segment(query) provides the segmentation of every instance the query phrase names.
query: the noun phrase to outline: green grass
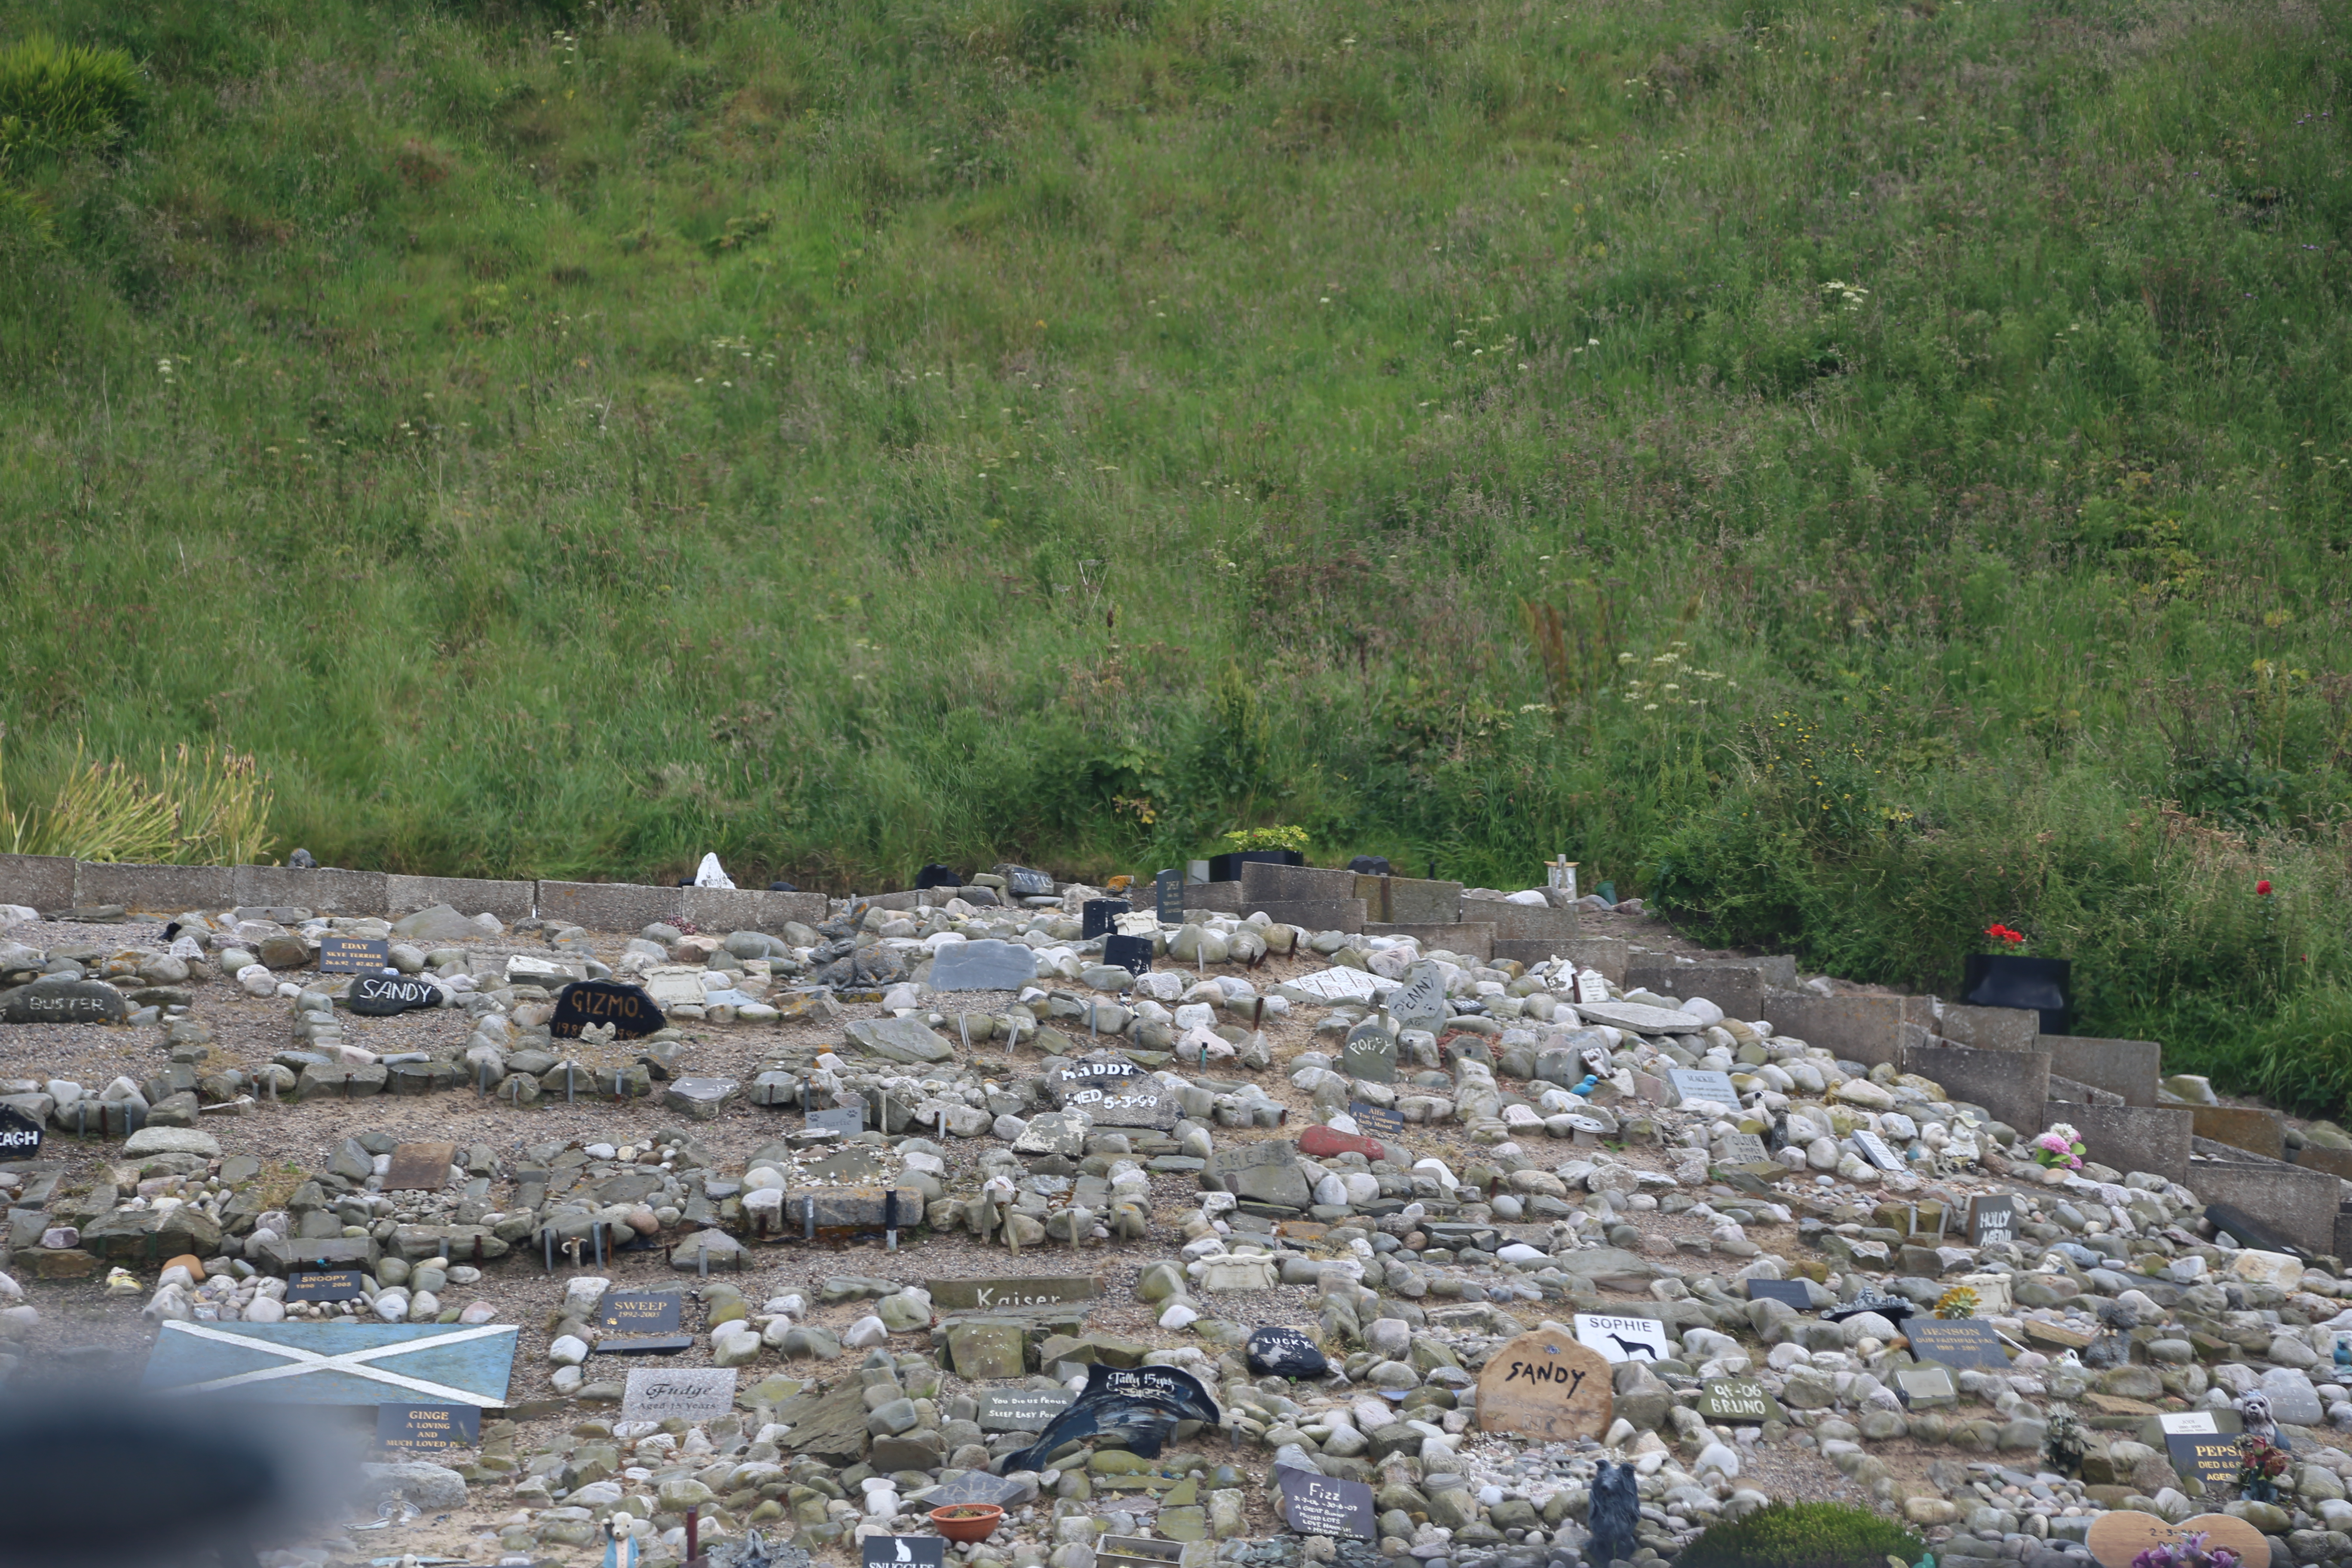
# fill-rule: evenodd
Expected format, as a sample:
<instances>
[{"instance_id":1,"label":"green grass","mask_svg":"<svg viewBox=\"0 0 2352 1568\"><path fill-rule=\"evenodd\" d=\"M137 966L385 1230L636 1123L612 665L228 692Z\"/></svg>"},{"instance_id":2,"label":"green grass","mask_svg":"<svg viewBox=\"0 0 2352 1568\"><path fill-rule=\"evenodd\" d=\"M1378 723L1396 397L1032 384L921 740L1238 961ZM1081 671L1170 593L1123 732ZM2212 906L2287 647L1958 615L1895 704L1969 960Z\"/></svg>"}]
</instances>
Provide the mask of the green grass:
<instances>
[{"instance_id":1,"label":"green grass","mask_svg":"<svg viewBox=\"0 0 2352 1568\"><path fill-rule=\"evenodd\" d=\"M715 847L738 872L844 889L1013 855L1086 873L1153 870L1239 826L1303 825L1325 863L1360 850L1475 881L1523 886L1559 850L1716 937L1789 948L1851 974L1951 990L1977 931L1999 918L2078 963L2085 1029L2165 1038L2173 1060L2336 1107L2352 1080L2352 942L2347 942L2352 346L2343 5L1963 2L1244 6L1215 0L937 0L600 9L320 0L0 0L0 45L48 37L136 61L136 104L8 169L0 205L0 482L12 570L0 584L0 706L20 800L65 774L79 735L100 755L217 738L272 773L276 833L335 864L542 876L677 874Z\"/></svg>"},{"instance_id":2,"label":"green grass","mask_svg":"<svg viewBox=\"0 0 2352 1568\"><path fill-rule=\"evenodd\" d=\"M1866 1510L1829 1503L1772 1504L1739 1521L1712 1525L1675 1560L1680 1568L1888 1568L1889 1561L1906 1564L1920 1562L1927 1554L1925 1543L1900 1526Z\"/></svg>"}]
</instances>

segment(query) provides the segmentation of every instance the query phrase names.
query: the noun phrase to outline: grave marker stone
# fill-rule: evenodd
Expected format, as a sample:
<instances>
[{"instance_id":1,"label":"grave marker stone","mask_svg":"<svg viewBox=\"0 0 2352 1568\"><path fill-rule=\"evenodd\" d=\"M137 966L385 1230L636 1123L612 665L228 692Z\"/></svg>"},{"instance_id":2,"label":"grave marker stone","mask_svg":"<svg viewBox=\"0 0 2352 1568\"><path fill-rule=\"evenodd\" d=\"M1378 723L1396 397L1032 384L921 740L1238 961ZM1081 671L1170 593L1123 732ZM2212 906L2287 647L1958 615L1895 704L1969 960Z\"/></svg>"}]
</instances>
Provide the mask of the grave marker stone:
<instances>
[{"instance_id":1,"label":"grave marker stone","mask_svg":"<svg viewBox=\"0 0 2352 1568\"><path fill-rule=\"evenodd\" d=\"M607 1292L599 1309L600 1326L605 1331L639 1334L672 1335L679 1329L681 1300L676 1294L644 1291Z\"/></svg>"},{"instance_id":2,"label":"grave marker stone","mask_svg":"<svg viewBox=\"0 0 2352 1568\"><path fill-rule=\"evenodd\" d=\"M1151 970L1154 956L1152 942L1148 934L1116 934L1106 937L1103 956L1104 963L1128 970L1132 974L1139 976Z\"/></svg>"},{"instance_id":3,"label":"grave marker stone","mask_svg":"<svg viewBox=\"0 0 2352 1568\"><path fill-rule=\"evenodd\" d=\"M455 1142L404 1142L395 1146L382 1185L383 1191L438 1191L448 1182L456 1151Z\"/></svg>"},{"instance_id":4,"label":"grave marker stone","mask_svg":"<svg viewBox=\"0 0 2352 1568\"><path fill-rule=\"evenodd\" d=\"M811 1131L830 1131L848 1137L864 1131L866 1107L863 1100L852 1106L812 1110L806 1113L804 1127Z\"/></svg>"},{"instance_id":5,"label":"grave marker stone","mask_svg":"<svg viewBox=\"0 0 2352 1568\"><path fill-rule=\"evenodd\" d=\"M1081 909L1081 940L1085 941L1113 934L1118 918L1131 912L1131 905L1125 900L1098 899L1083 901Z\"/></svg>"},{"instance_id":6,"label":"grave marker stone","mask_svg":"<svg viewBox=\"0 0 2352 1568\"><path fill-rule=\"evenodd\" d=\"M2016 1227L2015 1198L2010 1194L1979 1194L1970 1199L1968 1221L1970 1245L1979 1247L2014 1241Z\"/></svg>"},{"instance_id":7,"label":"grave marker stone","mask_svg":"<svg viewBox=\"0 0 2352 1568\"><path fill-rule=\"evenodd\" d=\"M1706 1380L1702 1385L1698 1412L1708 1422L1740 1423L1760 1423L1785 1418L1776 1399L1759 1380L1751 1377L1727 1377Z\"/></svg>"},{"instance_id":8,"label":"grave marker stone","mask_svg":"<svg viewBox=\"0 0 2352 1568\"><path fill-rule=\"evenodd\" d=\"M1607 979L1599 971L1588 968L1578 971L1575 979L1576 1000L1577 1004L1605 1003L1609 1000Z\"/></svg>"},{"instance_id":9,"label":"grave marker stone","mask_svg":"<svg viewBox=\"0 0 2352 1568\"><path fill-rule=\"evenodd\" d=\"M1376 1536L1377 1511L1373 1489L1365 1483L1282 1466L1275 1474L1281 1492L1283 1518L1292 1530L1302 1535L1372 1540Z\"/></svg>"},{"instance_id":10,"label":"grave marker stone","mask_svg":"<svg viewBox=\"0 0 2352 1568\"><path fill-rule=\"evenodd\" d=\"M481 1408L472 1405L386 1403L378 1405L377 1447L404 1456L476 1446L479 1440Z\"/></svg>"},{"instance_id":11,"label":"grave marker stone","mask_svg":"<svg viewBox=\"0 0 2352 1568\"><path fill-rule=\"evenodd\" d=\"M0 1160L16 1161L37 1158L42 1145L44 1134L41 1125L12 1106L0 1106Z\"/></svg>"},{"instance_id":12,"label":"grave marker stone","mask_svg":"<svg viewBox=\"0 0 2352 1568\"><path fill-rule=\"evenodd\" d=\"M1180 1423L1190 1418L1213 1426L1223 1419L1213 1399L1192 1374L1178 1368L1149 1365L1124 1369L1096 1363L1087 1367L1085 1389L1072 1405L1045 1428L1035 1444L1004 1458L1003 1473L1034 1468L1065 1443L1106 1431L1124 1431L1128 1448L1147 1459L1157 1458L1167 1437Z\"/></svg>"},{"instance_id":13,"label":"grave marker stone","mask_svg":"<svg viewBox=\"0 0 2352 1568\"><path fill-rule=\"evenodd\" d=\"M1391 994L1386 1005L1400 1032L1410 1028L1437 1032L1443 1028L1452 1015L1445 999L1444 982L1440 965L1433 960L1422 960L1409 969L1400 988Z\"/></svg>"},{"instance_id":14,"label":"grave marker stone","mask_svg":"<svg viewBox=\"0 0 2352 1568\"><path fill-rule=\"evenodd\" d=\"M1340 965L1298 976L1285 984L1321 1002L1367 1001L1380 995L1384 983L1364 971ZM1389 987L1395 988L1395 982L1387 982Z\"/></svg>"},{"instance_id":15,"label":"grave marker stone","mask_svg":"<svg viewBox=\"0 0 2352 1568\"><path fill-rule=\"evenodd\" d=\"M1870 1163L1882 1172L1893 1173L1906 1169L1906 1161L1892 1151L1876 1133L1864 1130L1857 1130L1852 1136L1854 1143Z\"/></svg>"},{"instance_id":16,"label":"grave marker stone","mask_svg":"<svg viewBox=\"0 0 2352 1568\"><path fill-rule=\"evenodd\" d=\"M2191 1495L2209 1490L2228 1490L2237 1486L2241 1466L2240 1440L2236 1436L2186 1434L2167 1434L2165 1447L2173 1468Z\"/></svg>"},{"instance_id":17,"label":"grave marker stone","mask_svg":"<svg viewBox=\"0 0 2352 1568\"><path fill-rule=\"evenodd\" d=\"M1174 1095L1155 1077L1124 1056L1103 1055L1055 1062L1045 1074L1048 1091L1064 1110L1083 1110L1097 1126L1171 1129L1181 1110Z\"/></svg>"},{"instance_id":18,"label":"grave marker stone","mask_svg":"<svg viewBox=\"0 0 2352 1568\"><path fill-rule=\"evenodd\" d=\"M53 1023L76 1024L120 1022L129 1016L128 1003L121 994L100 981L59 982L39 981L10 990L0 1000L0 1021L11 1024Z\"/></svg>"},{"instance_id":19,"label":"grave marker stone","mask_svg":"<svg viewBox=\"0 0 2352 1568\"><path fill-rule=\"evenodd\" d=\"M1341 1070L1349 1078L1365 1081L1394 1083L1397 1070L1397 1040L1376 1020L1368 1020L1349 1032L1342 1047Z\"/></svg>"},{"instance_id":20,"label":"grave marker stone","mask_svg":"<svg viewBox=\"0 0 2352 1568\"><path fill-rule=\"evenodd\" d=\"M1956 1404L1958 1397L1957 1386L1948 1369L1941 1365L1927 1364L1896 1369L1895 1380L1898 1390L1906 1396L1912 1408L1923 1409Z\"/></svg>"},{"instance_id":21,"label":"grave marker stone","mask_svg":"<svg viewBox=\"0 0 2352 1568\"><path fill-rule=\"evenodd\" d=\"M389 942L385 941L331 933L320 939L317 968L320 973L378 973L390 966Z\"/></svg>"},{"instance_id":22,"label":"grave marker stone","mask_svg":"<svg viewBox=\"0 0 2352 1568\"><path fill-rule=\"evenodd\" d=\"M1728 1165L1748 1165L1764 1163L1769 1158L1764 1141L1754 1133L1734 1132L1726 1135L1719 1141L1718 1156L1720 1163Z\"/></svg>"},{"instance_id":23,"label":"grave marker stone","mask_svg":"<svg viewBox=\"0 0 2352 1568\"><path fill-rule=\"evenodd\" d=\"M674 1416L691 1421L713 1419L730 1411L738 1381L735 1369L642 1368L629 1372L624 1392L622 1419L632 1421L661 1421Z\"/></svg>"},{"instance_id":24,"label":"grave marker stone","mask_svg":"<svg viewBox=\"0 0 2352 1568\"><path fill-rule=\"evenodd\" d=\"M310 1270L289 1274L285 1300L290 1303L311 1302L333 1302L356 1299L363 1294L362 1271L356 1268L326 1270Z\"/></svg>"},{"instance_id":25,"label":"grave marker stone","mask_svg":"<svg viewBox=\"0 0 2352 1568\"><path fill-rule=\"evenodd\" d=\"M1160 870L1153 879L1157 921L1161 924L1181 924L1182 921L1184 876L1181 870L1172 868Z\"/></svg>"},{"instance_id":26,"label":"grave marker stone","mask_svg":"<svg viewBox=\"0 0 2352 1568\"><path fill-rule=\"evenodd\" d=\"M1311 1338L1297 1328L1271 1325L1256 1329L1248 1338L1245 1347L1245 1364L1254 1374L1297 1378L1315 1378L1326 1375L1329 1369L1326 1357Z\"/></svg>"},{"instance_id":27,"label":"grave marker stone","mask_svg":"<svg viewBox=\"0 0 2352 1568\"><path fill-rule=\"evenodd\" d=\"M1039 976L1034 951L1022 944L992 938L966 942L944 946L932 961L929 983L934 991L1020 991Z\"/></svg>"},{"instance_id":28,"label":"grave marker stone","mask_svg":"<svg viewBox=\"0 0 2352 1568\"><path fill-rule=\"evenodd\" d=\"M862 1568L944 1568L947 1542L940 1536L909 1536L873 1534L864 1538L862 1548Z\"/></svg>"},{"instance_id":29,"label":"grave marker stone","mask_svg":"<svg viewBox=\"0 0 2352 1568\"><path fill-rule=\"evenodd\" d=\"M1480 1429L1518 1433L1550 1442L1603 1436L1612 1420L1613 1398L1610 1363L1590 1347L1556 1330L1547 1329L1518 1336L1496 1350L1480 1374L1475 1415Z\"/></svg>"},{"instance_id":30,"label":"grave marker stone","mask_svg":"<svg viewBox=\"0 0 2352 1568\"><path fill-rule=\"evenodd\" d=\"M2159 1413L2156 1418L2160 1432L2167 1436L2178 1435L2217 1435L2219 1428L2212 1410Z\"/></svg>"},{"instance_id":31,"label":"grave marker stone","mask_svg":"<svg viewBox=\"0 0 2352 1568\"><path fill-rule=\"evenodd\" d=\"M1960 1319L1945 1320L1914 1317L1903 1324L1903 1331L1909 1339L1915 1356L1959 1369L1974 1367L2005 1371L2010 1363L1995 1330L1990 1324L1977 1320Z\"/></svg>"},{"instance_id":32,"label":"grave marker stone","mask_svg":"<svg viewBox=\"0 0 2352 1568\"><path fill-rule=\"evenodd\" d=\"M1051 896L1055 889L1051 875L1032 868L1006 864L997 866L997 873L1005 879L1008 893L1014 899Z\"/></svg>"},{"instance_id":33,"label":"grave marker stone","mask_svg":"<svg viewBox=\"0 0 2352 1568\"><path fill-rule=\"evenodd\" d=\"M1577 1313L1571 1319L1577 1340L1612 1363L1636 1360L1658 1361L1671 1358L1675 1353L1664 1324L1652 1319L1612 1315Z\"/></svg>"},{"instance_id":34,"label":"grave marker stone","mask_svg":"<svg viewBox=\"0 0 2352 1568\"><path fill-rule=\"evenodd\" d=\"M1359 1101L1349 1103L1349 1113L1361 1133L1385 1141L1402 1138L1405 1125L1402 1115L1392 1109L1382 1109Z\"/></svg>"},{"instance_id":35,"label":"grave marker stone","mask_svg":"<svg viewBox=\"0 0 2352 1568\"><path fill-rule=\"evenodd\" d=\"M1668 1083L1675 1092L1677 1104L1687 1104L1695 1100L1705 1100L1720 1104L1732 1110L1738 1110L1740 1103L1738 1093L1727 1074L1709 1069L1669 1068L1666 1073Z\"/></svg>"},{"instance_id":36,"label":"grave marker stone","mask_svg":"<svg viewBox=\"0 0 2352 1568\"><path fill-rule=\"evenodd\" d=\"M349 994L349 1010L358 1016L391 1016L408 1011L437 1007L444 994L436 984L420 979L368 974L362 974L352 984Z\"/></svg>"},{"instance_id":37,"label":"grave marker stone","mask_svg":"<svg viewBox=\"0 0 2352 1568\"><path fill-rule=\"evenodd\" d=\"M943 1310L1009 1310L1095 1300L1099 1296L1099 1279L1089 1276L1065 1276L940 1279L924 1282L935 1308Z\"/></svg>"},{"instance_id":38,"label":"grave marker stone","mask_svg":"<svg viewBox=\"0 0 2352 1568\"><path fill-rule=\"evenodd\" d=\"M1074 1403L1076 1395L1065 1389L990 1389L980 1394L976 1421L984 1431L1040 1432Z\"/></svg>"},{"instance_id":39,"label":"grave marker stone","mask_svg":"<svg viewBox=\"0 0 2352 1568\"><path fill-rule=\"evenodd\" d=\"M579 980L564 986L555 998L555 1012L549 1027L556 1037L577 1038L587 1024L613 1025L616 1038L638 1038L667 1026L667 1020L652 997L639 987L609 980Z\"/></svg>"},{"instance_id":40,"label":"grave marker stone","mask_svg":"<svg viewBox=\"0 0 2352 1568\"><path fill-rule=\"evenodd\" d=\"M1025 1484L982 1471L965 1471L952 1479L930 1488L924 1495L922 1500L927 1508L935 1509L964 1504L979 1504L1006 1507L1028 1490Z\"/></svg>"}]
</instances>

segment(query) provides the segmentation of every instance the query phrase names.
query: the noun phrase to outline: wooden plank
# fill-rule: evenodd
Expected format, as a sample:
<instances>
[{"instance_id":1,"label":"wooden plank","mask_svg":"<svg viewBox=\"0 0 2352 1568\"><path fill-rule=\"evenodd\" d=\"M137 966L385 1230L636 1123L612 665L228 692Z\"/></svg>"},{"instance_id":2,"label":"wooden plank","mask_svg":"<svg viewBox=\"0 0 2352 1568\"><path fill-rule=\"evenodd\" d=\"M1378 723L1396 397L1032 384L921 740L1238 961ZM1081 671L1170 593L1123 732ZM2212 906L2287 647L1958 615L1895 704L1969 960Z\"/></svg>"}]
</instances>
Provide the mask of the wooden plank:
<instances>
[{"instance_id":1,"label":"wooden plank","mask_svg":"<svg viewBox=\"0 0 2352 1568\"><path fill-rule=\"evenodd\" d=\"M519 1331L511 1325L315 1323L201 1323L164 1321L142 1376L142 1387L170 1394L219 1394L237 1399L276 1403L370 1405L410 1397L494 1408L504 1405Z\"/></svg>"},{"instance_id":2,"label":"wooden plank","mask_svg":"<svg viewBox=\"0 0 2352 1568\"><path fill-rule=\"evenodd\" d=\"M387 1192L406 1190L438 1191L447 1183L456 1151L453 1142L404 1142L396 1146L382 1186Z\"/></svg>"}]
</instances>

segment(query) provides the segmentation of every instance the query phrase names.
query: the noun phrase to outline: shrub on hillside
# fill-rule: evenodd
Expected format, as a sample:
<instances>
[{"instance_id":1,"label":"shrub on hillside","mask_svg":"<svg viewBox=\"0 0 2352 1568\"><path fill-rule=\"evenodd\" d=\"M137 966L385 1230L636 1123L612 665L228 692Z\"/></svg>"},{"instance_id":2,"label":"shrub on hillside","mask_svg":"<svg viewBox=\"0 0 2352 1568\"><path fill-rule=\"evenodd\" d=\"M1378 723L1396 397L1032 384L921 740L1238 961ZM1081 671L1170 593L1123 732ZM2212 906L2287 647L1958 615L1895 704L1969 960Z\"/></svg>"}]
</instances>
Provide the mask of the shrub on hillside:
<instances>
[{"instance_id":1,"label":"shrub on hillside","mask_svg":"<svg viewBox=\"0 0 2352 1568\"><path fill-rule=\"evenodd\" d=\"M62 43L47 34L36 34L0 49L0 167L18 166L31 159L112 147L130 132L144 103L144 89L138 66L123 49Z\"/></svg>"},{"instance_id":2,"label":"shrub on hillside","mask_svg":"<svg viewBox=\"0 0 2352 1568\"><path fill-rule=\"evenodd\" d=\"M1867 1510L1835 1504L1808 1503L1769 1505L1737 1521L1714 1524L1676 1559L1676 1568L1886 1568L1890 1557L1913 1564L1926 1553L1926 1545L1898 1524Z\"/></svg>"}]
</instances>

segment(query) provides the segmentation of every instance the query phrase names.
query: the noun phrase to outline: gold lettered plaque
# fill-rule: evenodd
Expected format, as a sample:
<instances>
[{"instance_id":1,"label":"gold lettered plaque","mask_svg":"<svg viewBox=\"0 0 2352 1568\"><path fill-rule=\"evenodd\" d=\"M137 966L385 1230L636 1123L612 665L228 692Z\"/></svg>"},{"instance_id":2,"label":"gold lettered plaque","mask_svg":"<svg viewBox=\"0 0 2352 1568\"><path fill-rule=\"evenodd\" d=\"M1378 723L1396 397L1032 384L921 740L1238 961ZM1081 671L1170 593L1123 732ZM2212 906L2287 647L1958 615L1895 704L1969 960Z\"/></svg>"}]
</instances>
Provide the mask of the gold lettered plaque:
<instances>
[{"instance_id":1,"label":"gold lettered plaque","mask_svg":"<svg viewBox=\"0 0 2352 1568\"><path fill-rule=\"evenodd\" d=\"M2103 1568L2127 1568L2141 1552L2181 1540L2192 1534L2205 1534L2208 1547L2224 1546L2237 1555L2244 1568L2269 1568L2271 1554L2268 1541L2249 1522L2227 1514L2210 1513L2195 1516L2177 1526L2155 1515L2133 1510L2112 1510L2096 1518L2087 1532L2086 1546Z\"/></svg>"},{"instance_id":2,"label":"gold lettered plaque","mask_svg":"<svg viewBox=\"0 0 2352 1568\"><path fill-rule=\"evenodd\" d=\"M1612 1422L1612 1372L1609 1363L1597 1352L1563 1331L1540 1330L1515 1338L1495 1352L1480 1374L1477 1419L1483 1430L1517 1433L1554 1441L1602 1436Z\"/></svg>"}]
</instances>

